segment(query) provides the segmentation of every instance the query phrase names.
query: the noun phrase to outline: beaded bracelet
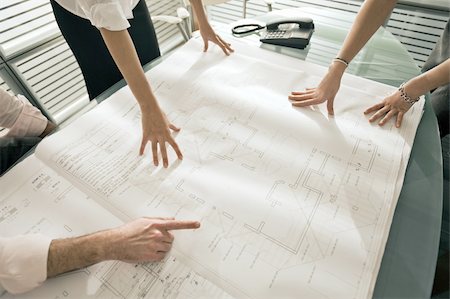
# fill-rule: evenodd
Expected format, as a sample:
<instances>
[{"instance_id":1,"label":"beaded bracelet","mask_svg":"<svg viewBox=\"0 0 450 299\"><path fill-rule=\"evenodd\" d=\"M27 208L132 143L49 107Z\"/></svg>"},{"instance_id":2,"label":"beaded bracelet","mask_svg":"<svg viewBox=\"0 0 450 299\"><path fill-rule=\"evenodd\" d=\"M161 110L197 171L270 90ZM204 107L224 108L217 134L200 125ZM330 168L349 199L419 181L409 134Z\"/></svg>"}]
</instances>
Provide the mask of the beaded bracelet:
<instances>
[{"instance_id":1,"label":"beaded bracelet","mask_svg":"<svg viewBox=\"0 0 450 299\"><path fill-rule=\"evenodd\" d=\"M336 57L331 61L335 62L339 62L343 64L344 64L347 68L349 64L350 63L346 61L346 60L339 57Z\"/></svg>"},{"instance_id":2,"label":"beaded bracelet","mask_svg":"<svg viewBox=\"0 0 450 299\"><path fill-rule=\"evenodd\" d=\"M398 89L400 91L400 95L403 100L408 103L412 105L418 101L419 101L420 97L413 99L407 94L404 88L405 83L406 82L402 83Z\"/></svg>"}]
</instances>

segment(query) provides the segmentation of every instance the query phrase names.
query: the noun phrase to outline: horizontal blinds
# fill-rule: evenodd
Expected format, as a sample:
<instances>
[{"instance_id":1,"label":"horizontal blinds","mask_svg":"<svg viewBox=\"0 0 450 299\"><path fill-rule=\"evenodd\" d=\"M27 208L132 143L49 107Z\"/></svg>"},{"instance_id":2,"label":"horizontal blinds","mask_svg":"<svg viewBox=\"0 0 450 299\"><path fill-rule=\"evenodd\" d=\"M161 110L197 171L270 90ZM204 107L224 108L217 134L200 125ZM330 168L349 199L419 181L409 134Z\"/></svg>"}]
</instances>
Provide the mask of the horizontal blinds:
<instances>
[{"instance_id":1,"label":"horizontal blinds","mask_svg":"<svg viewBox=\"0 0 450 299\"><path fill-rule=\"evenodd\" d=\"M66 42L61 38L56 41L29 55L23 55L11 63L20 74L41 103L56 120L64 120L67 115L70 114L67 110L79 110L89 102L83 77L75 58Z\"/></svg>"},{"instance_id":2,"label":"horizontal blinds","mask_svg":"<svg viewBox=\"0 0 450 299\"><path fill-rule=\"evenodd\" d=\"M0 0L0 53L15 72L18 81L23 81L19 84L25 86L35 98L49 113L58 122L62 121L80 109L89 102L82 74L76 61L70 49L63 39L55 20L49 0ZM159 43L163 53L182 41L182 37L176 26L159 22L155 26ZM176 9L180 6L180 2L171 0L147 0L146 3L152 15L176 15Z\"/></svg>"},{"instance_id":3,"label":"horizontal blinds","mask_svg":"<svg viewBox=\"0 0 450 299\"><path fill-rule=\"evenodd\" d=\"M352 12L357 12L361 4L361 1L354 0L344 1L322 0L309 1L293 0L278 0L271 6L275 10L299 7L324 7ZM242 18L243 14L243 0L233 0L222 4L209 7L207 8L211 18L215 21L226 23L236 21ZM263 14L268 11L266 4L263 0L249 0L247 3L247 18L249 18Z\"/></svg>"},{"instance_id":4,"label":"horizontal blinds","mask_svg":"<svg viewBox=\"0 0 450 299\"><path fill-rule=\"evenodd\" d=\"M420 68L422 67L437 41L442 33L446 23L449 18L449 12L427 9L409 8L403 5L398 5L394 10L386 27L391 32L397 37L408 50Z\"/></svg>"},{"instance_id":5,"label":"horizontal blinds","mask_svg":"<svg viewBox=\"0 0 450 299\"><path fill-rule=\"evenodd\" d=\"M49 0L0 0L0 48L4 57L9 57L15 54L23 52L27 49L41 42L54 37L60 34L54 18Z\"/></svg>"},{"instance_id":6,"label":"horizontal blinds","mask_svg":"<svg viewBox=\"0 0 450 299\"><path fill-rule=\"evenodd\" d=\"M449 18L449 14L448 10L444 10L432 9L434 1L430 1L427 3L430 8L398 4L394 10L387 24L386 28L399 39L409 52L419 67L421 67L429 55L435 44L441 34L446 22ZM363 1L353 0L346 1L330 0L277 0L273 5L273 10L308 6L313 7L321 7L354 13L358 12ZM242 0L232 0L220 5L216 5L208 9L212 19L218 22L229 23L241 19L243 14L243 4ZM261 0L249 0L247 6L247 17L249 18L266 13L267 9L266 4ZM418 5L425 5L420 1L416 1ZM407 3L415 4L413 0Z\"/></svg>"},{"instance_id":7,"label":"horizontal blinds","mask_svg":"<svg viewBox=\"0 0 450 299\"><path fill-rule=\"evenodd\" d=\"M13 93L11 89L6 83L3 79L3 78L0 77L0 89L6 90L6 91L12 95L13 95Z\"/></svg>"}]
</instances>

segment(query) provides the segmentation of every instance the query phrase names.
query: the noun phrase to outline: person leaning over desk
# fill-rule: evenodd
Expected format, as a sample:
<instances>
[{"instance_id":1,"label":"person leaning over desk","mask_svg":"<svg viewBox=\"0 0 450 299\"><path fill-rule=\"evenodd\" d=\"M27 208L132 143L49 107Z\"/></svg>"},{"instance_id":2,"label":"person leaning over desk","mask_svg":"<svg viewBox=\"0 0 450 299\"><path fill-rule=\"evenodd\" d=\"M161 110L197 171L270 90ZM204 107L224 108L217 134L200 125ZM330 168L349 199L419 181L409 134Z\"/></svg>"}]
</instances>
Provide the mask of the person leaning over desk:
<instances>
[{"instance_id":1,"label":"person leaning over desk","mask_svg":"<svg viewBox=\"0 0 450 299\"><path fill-rule=\"evenodd\" d=\"M179 131L180 129L170 122L160 107L142 69L134 43L145 43L144 39L150 40L154 31L151 21L148 17L148 10L144 0L50 0L56 20L65 38L78 60L89 58L94 66L89 62L80 63L81 68L97 68L103 66L95 66L97 57L105 55L102 44L98 42L102 38L111 56L123 77L127 82L141 109L142 115L142 140L139 153L142 155L146 146L147 142L151 142L154 165L158 166L158 145L160 150L164 167L168 166L166 142L174 149L179 159L182 159L182 154L170 130ZM201 0L190 0L194 12L197 17L201 36L204 42L204 51L208 50L208 45L210 41L218 45L227 56L233 51L230 45L214 32L207 19ZM137 21L130 27L129 19L133 19L133 13L138 14L141 24ZM89 39L90 42L95 43L98 49L92 49L92 45L86 44L83 39ZM146 34L140 35L133 26L139 26ZM90 21L91 25L86 26L86 20ZM97 29L98 29L102 37L98 37ZM85 76L90 75L83 72ZM136 36L131 35L136 32Z\"/></svg>"},{"instance_id":2,"label":"person leaning over desk","mask_svg":"<svg viewBox=\"0 0 450 299\"><path fill-rule=\"evenodd\" d=\"M56 127L53 123L47 120L45 116L35 107L29 103L27 99L23 96L14 97L4 90L0 88L0 127L8 129L6 133L0 137L0 176L27 152L37 144L41 139L52 131Z\"/></svg>"},{"instance_id":3,"label":"person leaning over desk","mask_svg":"<svg viewBox=\"0 0 450 299\"><path fill-rule=\"evenodd\" d=\"M116 228L102 231L79 237L60 239L53 239L40 234L21 235L7 238L0 236L0 296L4 288L13 294L26 292L42 284L46 279L68 271L88 266L106 260L118 260L130 262L158 261L163 259L171 248L174 236L168 231L178 229L195 229L201 225L196 221L181 221L170 218L149 218L143 217ZM15 97L0 88L0 126L9 129L7 137L0 139L1 146L3 139L45 137L54 127L39 110L30 104L24 96ZM10 147L0 146L2 163L12 161L7 156L16 154L10 152L17 150L17 146Z\"/></svg>"},{"instance_id":4,"label":"person leaning over desk","mask_svg":"<svg viewBox=\"0 0 450 299\"><path fill-rule=\"evenodd\" d=\"M446 136L449 132L449 106L450 100L449 96L450 70L449 21L446 26L439 41L422 69L423 74L411 79L400 86L398 90L378 103L364 111L365 114L375 112L369 119L370 123L379 120L379 125L383 125L392 118L396 116L396 127L400 127L404 115L420 96L432 90L430 99L434 110L437 116L441 137ZM333 115L333 103L340 86L341 79L346 68L351 61L375 32L381 26L392 11L397 1L393 0L366 0L358 13L349 33L338 55L330 64L328 72L317 87L298 92L292 92L289 98L294 106L303 107L327 102L328 114Z\"/></svg>"}]
</instances>

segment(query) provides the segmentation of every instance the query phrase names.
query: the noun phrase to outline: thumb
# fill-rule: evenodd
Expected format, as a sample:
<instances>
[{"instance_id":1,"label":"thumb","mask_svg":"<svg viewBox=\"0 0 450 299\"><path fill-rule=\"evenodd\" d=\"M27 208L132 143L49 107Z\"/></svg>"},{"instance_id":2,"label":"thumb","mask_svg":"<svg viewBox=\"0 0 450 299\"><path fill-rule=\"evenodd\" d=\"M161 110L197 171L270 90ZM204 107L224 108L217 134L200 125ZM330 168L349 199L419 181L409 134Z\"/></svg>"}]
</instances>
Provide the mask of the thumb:
<instances>
[{"instance_id":1,"label":"thumb","mask_svg":"<svg viewBox=\"0 0 450 299\"><path fill-rule=\"evenodd\" d=\"M147 141L144 137L144 135L141 142L140 150L139 151L139 155L141 155L142 156L144 152L147 142Z\"/></svg>"},{"instance_id":2,"label":"thumb","mask_svg":"<svg viewBox=\"0 0 450 299\"><path fill-rule=\"evenodd\" d=\"M176 125L170 124L169 123L169 128L176 132L179 132L180 130L180 128L175 126Z\"/></svg>"},{"instance_id":3,"label":"thumb","mask_svg":"<svg viewBox=\"0 0 450 299\"><path fill-rule=\"evenodd\" d=\"M327 106L328 114L330 115L334 115L334 106L333 108L334 101L334 97L332 98L327 100Z\"/></svg>"}]
</instances>

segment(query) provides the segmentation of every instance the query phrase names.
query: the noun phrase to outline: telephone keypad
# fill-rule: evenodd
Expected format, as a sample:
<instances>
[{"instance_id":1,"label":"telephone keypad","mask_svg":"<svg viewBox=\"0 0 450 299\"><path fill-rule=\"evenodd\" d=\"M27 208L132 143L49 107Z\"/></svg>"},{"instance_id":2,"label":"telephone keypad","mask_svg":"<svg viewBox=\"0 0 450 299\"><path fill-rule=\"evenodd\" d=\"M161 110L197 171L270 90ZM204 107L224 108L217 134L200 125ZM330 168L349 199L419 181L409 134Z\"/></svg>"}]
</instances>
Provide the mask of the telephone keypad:
<instances>
[{"instance_id":1,"label":"telephone keypad","mask_svg":"<svg viewBox=\"0 0 450 299\"><path fill-rule=\"evenodd\" d=\"M275 30L273 31L268 31L266 37L264 38L280 38L284 37L284 36L286 32L285 30Z\"/></svg>"}]
</instances>

